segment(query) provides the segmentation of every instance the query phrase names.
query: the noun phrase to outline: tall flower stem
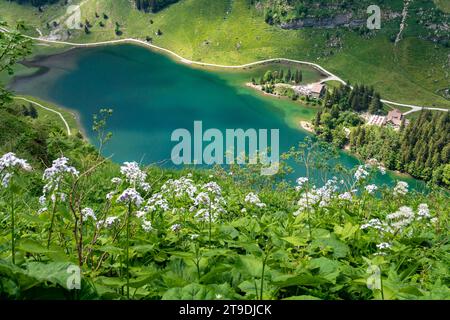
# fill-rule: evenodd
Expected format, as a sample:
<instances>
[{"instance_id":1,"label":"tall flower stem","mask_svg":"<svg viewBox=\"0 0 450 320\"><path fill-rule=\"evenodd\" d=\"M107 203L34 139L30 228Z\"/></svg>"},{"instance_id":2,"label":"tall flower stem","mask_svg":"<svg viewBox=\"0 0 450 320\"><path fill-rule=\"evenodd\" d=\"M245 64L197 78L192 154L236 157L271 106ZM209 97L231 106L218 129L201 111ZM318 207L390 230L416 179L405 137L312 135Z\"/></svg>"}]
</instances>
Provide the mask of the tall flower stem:
<instances>
[{"instance_id":1,"label":"tall flower stem","mask_svg":"<svg viewBox=\"0 0 450 320\"><path fill-rule=\"evenodd\" d=\"M209 216L208 214L209 218L209 247L211 248L212 229L212 215L211 208L212 208L211 204L211 200L210 199L209 208Z\"/></svg>"},{"instance_id":2,"label":"tall flower stem","mask_svg":"<svg viewBox=\"0 0 450 320\"><path fill-rule=\"evenodd\" d=\"M12 239L11 245L12 259L12 263L15 264L15 210L14 197L14 193L15 192L11 191L11 241Z\"/></svg>"},{"instance_id":3,"label":"tall flower stem","mask_svg":"<svg viewBox=\"0 0 450 320\"><path fill-rule=\"evenodd\" d=\"M128 210L126 220L127 218L126 227L126 269L127 289L127 298L129 301L130 297L129 291L130 286L129 267L129 247L130 227L130 221L131 207L132 205L130 200L128 207Z\"/></svg>"},{"instance_id":4,"label":"tall flower stem","mask_svg":"<svg viewBox=\"0 0 450 320\"><path fill-rule=\"evenodd\" d=\"M51 223L48 234L48 238L47 249L49 249L51 242L52 233L54 225L55 218L56 206L56 200L53 202L52 213Z\"/></svg>"},{"instance_id":5,"label":"tall flower stem","mask_svg":"<svg viewBox=\"0 0 450 320\"><path fill-rule=\"evenodd\" d=\"M260 300L263 300L263 289L264 283L265 269L267 261L269 255L267 253L263 260L262 267L261 281L260 288Z\"/></svg>"}]
</instances>

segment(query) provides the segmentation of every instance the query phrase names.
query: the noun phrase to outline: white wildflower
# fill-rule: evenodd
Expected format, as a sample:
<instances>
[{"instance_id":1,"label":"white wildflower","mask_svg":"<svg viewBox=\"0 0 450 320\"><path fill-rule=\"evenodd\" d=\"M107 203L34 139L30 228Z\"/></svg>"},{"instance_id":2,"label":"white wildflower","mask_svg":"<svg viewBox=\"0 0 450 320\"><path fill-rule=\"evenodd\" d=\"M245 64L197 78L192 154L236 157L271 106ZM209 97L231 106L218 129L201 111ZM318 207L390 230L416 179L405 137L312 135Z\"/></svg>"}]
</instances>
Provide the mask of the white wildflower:
<instances>
[{"instance_id":1,"label":"white wildflower","mask_svg":"<svg viewBox=\"0 0 450 320\"><path fill-rule=\"evenodd\" d=\"M136 215L138 218L143 218L146 214L146 212L144 211L138 211L137 210Z\"/></svg>"},{"instance_id":2,"label":"white wildflower","mask_svg":"<svg viewBox=\"0 0 450 320\"><path fill-rule=\"evenodd\" d=\"M360 165L354 175L354 176L357 181L367 178L369 175L369 173L365 170L365 166Z\"/></svg>"},{"instance_id":3,"label":"white wildflower","mask_svg":"<svg viewBox=\"0 0 450 320\"><path fill-rule=\"evenodd\" d=\"M4 176L0 176L1 180L1 185L5 188L7 188L9 184L10 180L12 176L12 174L8 172L7 172L2 175Z\"/></svg>"},{"instance_id":4,"label":"white wildflower","mask_svg":"<svg viewBox=\"0 0 450 320\"><path fill-rule=\"evenodd\" d=\"M390 214L386 217L388 221L390 226L394 229L394 233L400 231L412 223L414 219L414 214L413 210L409 207L403 206L397 212Z\"/></svg>"},{"instance_id":5,"label":"white wildflower","mask_svg":"<svg viewBox=\"0 0 450 320\"><path fill-rule=\"evenodd\" d=\"M139 193L133 188L128 188L118 197L117 202L122 203L133 203L138 207L140 207L143 201L143 199Z\"/></svg>"},{"instance_id":6,"label":"white wildflower","mask_svg":"<svg viewBox=\"0 0 450 320\"><path fill-rule=\"evenodd\" d=\"M168 211L170 210L169 205L167 201L161 193L156 193L152 195L152 196L147 202L147 204L145 210L149 212L152 212L157 210Z\"/></svg>"},{"instance_id":7,"label":"white wildflower","mask_svg":"<svg viewBox=\"0 0 450 320\"><path fill-rule=\"evenodd\" d=\"M90 218L95 221L97 220L97 218L95 214L93 209L87 207L81 210L82 217L83 215L84 220L88 220L86 219Z\"/></svg>"},{"instance_id":8,"label":"white wildflower","mask_svg":"<svg viewBox=\"0 0 450 320\"><path fill-rule=\"evenodd\" d=\"M378 249L382 250L391 248L392 245L389 243L384 242L376 245Z\"/></svg>"},{"instance_id":9,"label":"white wildflower","mask_svg":"<svg viewBox=\"0 0 450 320\"><path fill-rule=\"evenodd\" d=\"M40 208L37 213L39 215L40 215L45 212L49 210L48 209L47 207L42 207L44 208Z\"/></svg>"},{"instance_id":10,"label":"white wildflower","mask_svg":"<svg viewBox=\"0 0 450 320\"><path fill-rule=\"evenodd\" d=\"M114 216L110 217L109 217L104 220L101 220L97 222L97 228L99 228L103 226L104 225L106 225L107 228L111 228L114 224L120 221L120 219L118 217Z\"/></svg>"},{"instance_id":11,"label":"white wildflower","mask_svg":"<svg viewBox=\"0 0 450 320\"><path fill-rule=\"evenodd\" d=\"M124 175L128 183L133 186L136 187L142 188L142 185L146 186L145 183L146 177L147 179L147 174L144 172L139 168L139 164L136 162L126 162L121 166L120 171L122 175Z\"/></svg>"},{"instance_id":12,"label":"white wildflower","mask_svg":"<svg viewBox=\"0 0 450 320\"><path fill-rule=\"evenodd\" d=\"M367 185L365 188L365 189L369 194L373 194L378 188L375 184L370 184L372 185Z\"/></svg>"},{"instance_id":13,"label":"white wildflower","mask_svg":"<svg viewBox=\"0 0 450 320\"><path fill-rule=\"evenodd\" d=\"M202 205L209 206L209 205L211 202L209 195L205 192L202 192L198 194L194 200L194 205L197 206Z\"/></svg>"},{"instance_id":14,"label":"white wildflower","mask_svg":"<svg viewBox=\"0 0 450 320\"><path fill-rule=\"evenodd\" d=\"M175 195L176 198L180 198L184 196L188 196L192 201L194 196L197 191L197 187L194 184L193 180L183 177L177 180L169 179L161 188L161 193L166 194ZM188 175L189 178L193 175Z\"/></svg>"},{"instance_id":15,"label":"white wildflower","mask_svg":"<svg viewBox=\"0 0 450 320\"><path fill-rule=\"evenodd\" d=\"M352 201L352 194L350 192L346 192L344 193L339 195L339 199L342 200L348 201Z\"/></svg>"},{"instance_id":16,"label":"white wildflower","mask_svg":"<svg viewBox=\"0 0 450 320\"><path fill-rule=\"evenodd\" d=\"M146 192L150 191L151 187L149 183L142 183L141 186L142 190Z\"/></svg>"},{"instance_id":17,"label":"white wildflower","mask_svg":"<svg viewBox=\"0 0 450 320\"><path fill-rule=\"evenodd\" d=\"M402 195L406 195L408 192L408 187L409 187L408 183L407 183L403 181L399 181L395 187L394 190L394 194L395 196Z\"/></svg>"},{"instance_id":18,"label":"white wildflower","mask_svg":"<svg viewBox=\"0 0 450 320\"><path fill-rule=\"evenodd\" d=\"M171 230L176 233L179 233L177 232L181 231L182 226L179 224L175 224L171 226Z\"/></svg>"},{"instance_id":19,"label":"white wildflower","mask_svg":"<svg viewBox=\"0 0 450 320\"><path fill-rule=\"evenodd\" d=\"M222 193L222 191L219 185L215 182L210 182L206 184L201 188L204 190L205 190L209 193L218 197L220 197Z\"/></svg>"},{"instance_id":20,"label":"white wildflower","mask_svg":"<svg viewBox=\"0 0 450 320\"><path fill-rule=\"evenodd\" d=\"M21 169L27 171L31 171L32 169L31 167L26 160L18 158L15 154L10 152L4 155L0 158L0 172L8 168L12 168L10 169L16 168Z\"/></svg>"},{"instance_id":21,"label":"white wildflower","mask_svg":"<svg viewBox=\"0 0 450 320\"><path fill-rule=\"evenodd\" d=\"M41 206L45 206L46 202L47 201L45 196L41 196L39 199L39 202Z\"/></svg>"},{"instance_id":22,"label":"white wildflower","mask_svg":"<svg viewBox=\"0 0 450 320\"><path fill-rule=\"evenodd\" d=\"M419 218L417 219L427 218L431 218L431 217L428 205L426 204L420 204L418 208L418 214Z\"/></svg>"},{"instance_id":23,"label":"white wildflower","mask_svg":"<svg viewBox=\"0 0 450 320\"><path fill-rule=\"evenodd\" d=\"M117 177L115 177L111 179L111 183L118 185L122 183L122 179Z\"/></svg>"},{"instance_id":24,"label":"white wildflower","mask_svg":"<svg viewBox=\"0 0 450 320\"><path fill-rule=\"evenodd\" d=\"M31 171L32 169L26 160L18 158L14 153L7 153L0 158L0 183L3 188L7 188L13 175L12 170L16 169L20 169L26 171Z\"/></svg>"},{"instance_id":25,"label":"white wildflower","mask_svg":"<svg viewBox=\"0 0 450 320\"><path fill-rule=\"evenodd\" d=\"M143 230L146 232L149 232L153 230L153 228L151 222L152 221L144 220L143 220L141 225Z\"/></svg>"},{"instance_id":26,"label":"white wildflower","mask_svg":"<svg viewBox=\"0 0 450 320\"><path fill-rule=\"evenodd\" d=\"M261 202L258 196L258 195L255 194L251 192L245 198L245 202L252 204L260 208L262 208L266 207L266 204Z\"/></svg>"},{"instance_id":27,"label":"white wildflower","mask_svg":"<svg viewBox=\"0 0 450 320\"><path fill-rule=\"evenodd\" d=\"M296 190L298 191L302 189L303 187L309 180L307 177L301 177L296 180L297 184Z\"/></svg>"}]
</instances>

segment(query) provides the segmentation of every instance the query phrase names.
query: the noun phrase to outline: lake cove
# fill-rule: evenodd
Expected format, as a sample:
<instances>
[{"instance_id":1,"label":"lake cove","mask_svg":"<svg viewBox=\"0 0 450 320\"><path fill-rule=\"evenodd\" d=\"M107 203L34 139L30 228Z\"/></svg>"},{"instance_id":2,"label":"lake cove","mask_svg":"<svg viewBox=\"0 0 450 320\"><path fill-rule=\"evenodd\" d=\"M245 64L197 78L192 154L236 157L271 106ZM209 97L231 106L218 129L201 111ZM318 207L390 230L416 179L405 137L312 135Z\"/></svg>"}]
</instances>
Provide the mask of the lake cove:
<instances>
[{"instance_id":1,"label":"lake cove","mask_svg":"<svg viewBox=\"0 0 450 320\"><path fill-rule=\"evenodd\" d=\"M225 133L227 129L279 130L280 152L285 152L308 136L307 132L298 129L300 121L312 119L316 110L304 107L299 103L287 100L263 96L244 85L252 77L264 72L264 68L285 68L289 66L260 66L239 71L204 70L187 66L177 62L168 57L138 46L128 45L115 45L71 50L61 54L41 58L33 63L46 71L26 76L16 77L10 84L10 88L21 94L37 97L77 111L88 138L93 144L97 144L96 136L92 129L92 116L102 108L114 108L114 114L108 122L108 130L113 131L113 138L102 151L105 156L113 155L114 162L136 161L148 164L165 162L168 166L171 158L171 152L176 143L170 140L175 129L184 128L192 132L194 121L202 121L204 128L215 128ZM352 168L359 164L358 159L342 152L338 162L345 167ZM305 77L311 81L318 81L323 75L306 66L300 66ZM390 173L376 178L375 183L393 185L398 177ZM305 167L296 164L293 178L305 175ZM413 186L422 184L416 180L401 178Z\"/></svg>"}]
</instances>

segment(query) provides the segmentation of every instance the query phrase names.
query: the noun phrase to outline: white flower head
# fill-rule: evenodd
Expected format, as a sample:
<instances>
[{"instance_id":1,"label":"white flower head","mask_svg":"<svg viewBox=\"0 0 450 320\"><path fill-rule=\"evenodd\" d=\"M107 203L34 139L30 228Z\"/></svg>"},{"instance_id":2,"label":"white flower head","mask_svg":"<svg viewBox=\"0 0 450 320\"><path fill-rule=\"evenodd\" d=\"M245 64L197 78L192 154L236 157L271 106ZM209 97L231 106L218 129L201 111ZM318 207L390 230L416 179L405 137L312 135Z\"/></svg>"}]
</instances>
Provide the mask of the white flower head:
<instances>
[{"instance_id":1,"label":"white flower head","mask_svg":"<svg viewBox=\"0 0 450 320\"><path fill-rule=\"evenodd\" d=\"M145 188L149 189L149 185L145 183L146 177L147 179L147 174L141 170L138 163L136 162L126 162L121 166L120 170L121 174L125 176L126 179L129 184L135 187Z\"/></svg>"},{"instance_id":2,"label":"white flower head","mask_svg":"<svg viewBox=\"0 0 450 320\"><path fill-rule=\"evenodd\" d=\"M250 204L254 205L260 208L262 208L266 207L266 204L261 202L258 195L255 194L251 192L245 198L245 202L249 203Z\"/></svg>"},{"instance_id":3,"label":"white flower head","mask_svg":"<svg viewBox=\"0 0 450 320\"><path fill-rule=\"evenodd\" d=\"M117 177L115 177L111 179L111 183L118 185L122 183L122 179Z\"/></svg>"},{"instance_id":4,"label":"white flower head","mask_svg":"<svg viewBox=\"0 0 450 320\"><path fill-rule=\"evenodd\" d=\"M406 195L408 192L408 187L409 187L408 183L407 183L403 181L399 181L395 187L394 190L394 195L397 196L402 195Z\"/></svg>"},{"instance_id":5,"label":"white flower head","mask_svg":"<svg viewBox=\"0 0 450 320\"><path fill-rule=\"evenodd\" d=\"M14 169L20 169L26 171L31 171L32 169L26 160L18 158L14 153L7 153L0 158L0 184L3 188L7 188L13 175Z\"/></svg>"},{"instance_id":6,"label":"white flower head","mask_svg":"<svg viewBox=\"0 0 450 320\"><path fill-rule=\"evenodd\" d=\"M352 201L353 196L352 195L350 192L346 192L341 194L337 197L341 200L350 201Z\"/></svg>"},{"instance_id":7,"label":"white flower head","mask_svg":"<svg viewBox=\"0 0 450 320\"><path fill-rule=\"evenodd\" d=\"M133 203L138 207L140 207L142 205L143 201L143 199L139 193L133 188L128 188L118 197L117 202L122 203Z\"/></svg>"},{"instance_id":8,"label":"white flower head","mask_svg":"<svg viewBox=\"0 0 450 320\"><path fill-rule=\"evenodd\" d=\"M368 177L369 175L369 173L364 169L367 167L360 165L356 171L354 175L355 179L358 181L362 180Z\"/></svg>"},{"instance_id":9,"label":"white flower head","mask_svg":"<svg viewBox=\"0 0 450 320\"><path fill-rule=\"evenodd\" d=\"M304 186L309 180L307 177L301 177L296 180L297 184L296 190L298 191L302 189Z\"/></svg>"},{"instance_id":10,"label":"white flower head","mask_svg":"<svg viewBox=\"0 0 450 320\"><path fill-rule=\"evenodd\" d=\"M365 188L365 189L369 194L373 194L378 188L375 184L370 184L372 185L367 185Z\"/></svg>"},{"instance_id":11,"label":"white flower head","mask_svg":"<svg viewBox=\"0 0 450 320\"><path fill-rule=\"evenodd\" d=\"M18 158L14 153L11 152L4 155L0 158L0 172L8 168L16 168L21 169L27 171L31 171L32 169L31 167L26 160Z\"/></svg>"},{"instance_id":12,"label":"white flower head","mask_svg":"<svg viewBox=\"0 0 450 320\"><path fill-rule=\"evenodd\" d=\"M423 203L424 204L420 204L418 208L418 213L419 219L426 218L431 218L431 217L428 205Z\"/></svg>"},{"instance_id":13,"label":"white flower head","mask_svg":"<svg viewBox=\"0 0 450 320\"><path fill-rule=\"evenodd\" d=\"M376 245L378 249L382 250L391 248L393 246L389 243L384 242Z\"/></svg>"},{"instance_id":14,"label":"white flower head","mask_svg":"<svg viewBox=\"0 0 450 320\"><path fill-rule=\"evenodd\" d=\"M156 193L152 195L152 197L147 201L146 210L146 211L151 212L158 210L161 210L165 212L170 210L168 202L161 193Z\"/></svg>"},{"instance_id":15,"label":"white flower head","mask_svg":"<svg viewBox=\"0 0 450 320\"><path fill-rule=\"evenodd\" d=\"M104 220L101 220L97 222L97 228L99 228L103 226L104 225L108 228L110 228L116 224L116 223L120 222L120 219L118 217L114 216L110 217L109 217Z\"/></svg>"},{"instance_id":16,"label":"white flower head","mask_svg":"<svg viewBox=\"0 0 450 320\"><path fill-rule=\"evenodd\" d=\"M87 207L81 210L82 217L83 215L84 220L88 220L86 219L90 218L94 221L98 220L93 209Z\"/></svg>"},{"instance_id":17,"label":"white flower head","mask_svg":"<svg viewBox=\"0 0 450 320\"><path fill-rule=\"evenodd\" d=\"M153 228L151 222L152 221L144 220L143 220L141 225L143 230L146 232L149 232L153 230Z\"/></svg>"}]
</instances>

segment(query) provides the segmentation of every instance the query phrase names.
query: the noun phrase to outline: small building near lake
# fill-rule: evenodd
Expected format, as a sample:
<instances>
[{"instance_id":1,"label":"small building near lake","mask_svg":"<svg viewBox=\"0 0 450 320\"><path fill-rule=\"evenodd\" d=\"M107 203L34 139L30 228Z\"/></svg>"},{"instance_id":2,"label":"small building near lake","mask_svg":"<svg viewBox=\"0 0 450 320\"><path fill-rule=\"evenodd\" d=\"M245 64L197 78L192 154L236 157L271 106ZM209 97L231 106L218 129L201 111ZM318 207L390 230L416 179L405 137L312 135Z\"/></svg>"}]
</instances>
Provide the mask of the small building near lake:
<instances>
[{"instance_id":1,"label":"small building near lake","mask_svg":"<svg viewBox=\"0 0 450 320\"><path fill-rule=\"evenodd\" d=\"M389 124L390 124L396 128L400 128L403 121L404 119L405 121L405 125L407 125L409 124L409 120L406 120L404 115L400 110L396 109L394 109L389 112L386 118L386 123Z\"/></svg>"},{"instance_id":2,"label":"small building near lake","mask_svg":"<svg viewBox=\"0 0 450 320\"><path fill-rule=\"evenodd\" d=\"M302 96L309 96L307 97L318 99L323 97L323 96L326 92L326 85L322 83L311 83L313 84L303 85L293 86L294 91L298 94Z\"/></svg>"},{"instance_id":3,"label":"small building near lake","mask_svg":"<svg viewBox=\"0 0 450 320\"><path fill-rule=\"evenodd\" d=\"M387 116L377 115L371 115L367 114L365 117L366 120L368 125L372 125L381 127L383 126L387 126L387 125L391 126L395 129L399 129L400 128L403 121L404 119L405 121L405 125L408 125L410 121L406 119L405 118L404 114L399 110L398 109L394 109L389 112Z\"/></svg>"},{"instance_id":4,"label":"small building near lake","mask_svg":"<svg viewBox=\"0 0 450 320\"><path fill-rule=\"evenodd\" d=\"M320 83L314 83L311 88L311 96L315 98L321 98L325 93L326 87L324 84Z\"/></svg>"}]
</instances>

